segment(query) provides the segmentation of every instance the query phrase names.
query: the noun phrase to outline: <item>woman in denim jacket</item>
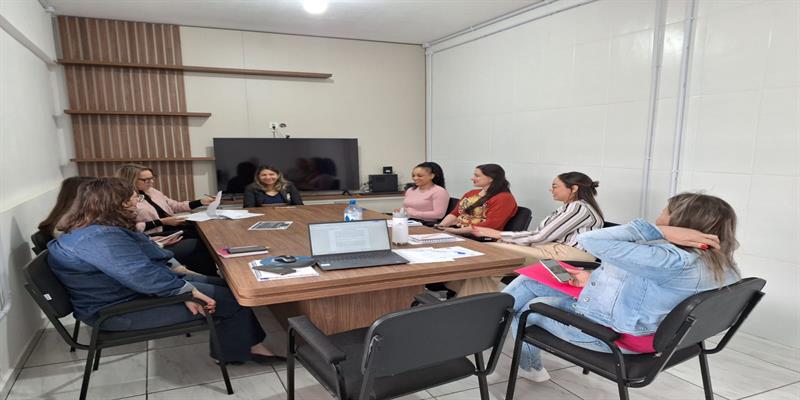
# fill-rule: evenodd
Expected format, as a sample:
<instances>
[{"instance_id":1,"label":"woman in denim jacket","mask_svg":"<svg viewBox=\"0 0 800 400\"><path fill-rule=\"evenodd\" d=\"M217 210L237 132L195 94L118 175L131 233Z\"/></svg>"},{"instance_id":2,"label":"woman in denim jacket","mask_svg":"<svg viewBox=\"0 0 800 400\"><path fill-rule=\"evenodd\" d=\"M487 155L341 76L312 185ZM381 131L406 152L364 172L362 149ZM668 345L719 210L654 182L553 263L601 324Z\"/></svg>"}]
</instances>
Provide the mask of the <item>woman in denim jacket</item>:
<instances>
[{"instance_id":1,"label":"woman in denim jacket","mask_svg":"<svg viewBox=\"0 0 800 400\"><path fill-rule=\"evenodd\" d=\"M639 353L652 351L652 336L668 313L683 300L694 294L733 283L739 279L739 272L733 259L733 253L739 243L735 240L736 216L731 206L717 197L699 194L686 193L672 197L654 225L638 218L629 224L584 233L578 236L578 241L585 250L603 260L601 266L593 271L585 270L571 271L570 285L583 288L577 299L530 278L521 275L503 290L515 297L515 325L519 323L518 318L533 303L540 302L578 314L623 334L624 341L617 342L624 353ZM537 314L531 314L525 324L540 326L553 334L578 346L597 351L610 352L609 348L600 341L578 330ZM526 343L522 349L519 375L537 382L549 380L549 375L542 365L539 349Z\"/></svg>"},{"instance_id":2,"label":"woman in denim jacket","mask_svg":"<svg viewBox=\"0 0 800 400\"><path fill-rule=\"evenodd\" d=\"M217 330L223 354L219 355L212 352L212 357L230 362L238 362L275 356L262 344L265 334L251 310L240 306L223 281L195 275L181 275L170 270L167 261L172 258L172 253L157 246L146 235L135 231L136 218L135 213L138 196L131 184L118 178L98 178L82 184L71 208L57 227L66 233L48 244L50 267L68 291L76 318L94 327L99 311L105 307L130 301L141 296L167 297L189 292L208 304L204 307L192 302L169 305L108 318L103 324L102 330L122 331L154 328L202 318L205 313L212 313L219 322Z\"/></svg>"}]
</instances>

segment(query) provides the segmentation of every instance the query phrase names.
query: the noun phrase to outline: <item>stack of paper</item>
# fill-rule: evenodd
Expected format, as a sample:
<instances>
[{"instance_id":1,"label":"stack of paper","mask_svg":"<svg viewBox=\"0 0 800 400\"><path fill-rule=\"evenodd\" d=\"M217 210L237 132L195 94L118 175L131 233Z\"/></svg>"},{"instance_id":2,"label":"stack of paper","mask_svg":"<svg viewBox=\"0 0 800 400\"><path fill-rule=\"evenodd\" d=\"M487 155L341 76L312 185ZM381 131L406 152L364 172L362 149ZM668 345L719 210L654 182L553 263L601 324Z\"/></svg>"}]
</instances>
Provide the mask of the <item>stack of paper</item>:
<instances>
[{"instance_id":1,"label":"stack of paper","mask_svg":"<svg viewBox=\"0 0 800 400\"><path fill-rule=\"evenodd\" d=\"M442 243L451 242L464 241L465 239L461 237L456 236L446 233L434 233L432 234L419 234L409 235L409 244L415 245L422 244Z\"/></svg>"},{"instance_id":2,"label":"stack of paper","mask_svg":"<svg viewBox=\"0 0 800 400\"><path fill-rule=\"evenodd\" d=\"M194 213L189 215L186 219L190 221L199 222L215 219L228 219L235 220L248 218L262 215L264 214L251 213L246 210L216 210L214 216L210 215L206 212Z\"/></svg>"},{"instance_id":3,"label":"stack of paper","mask_svg":"<svg viewBox=\"0 0 800 400\"><path fill-rule=\"evenodd\" d=\"M411 227L418 226L422 226L424 225L420 222L415 220L408 220L408 226ZM388 219L387 221L386 219L387 227L392 228L393 226L393 221L392 219Z\"/></svg>"},{"instance_id":4,"label":"stack of paper","mask_svg":"<svg viewBox=\"0 0 800 400\"><path fill-rule=\"evenodd\" d=\"M255 276L258 281L279 280L284 279L304 277L317 276L320 274L311 266L299 268L296 268L294 273L282 275L259 270L253 269L253 262L250 263L251 270Z\"/></svg>"},{"instance_id":5,"label":"stack of paper","mask_svg":"<svg viewBox=\"0 0 800 400\"><path fill-rule=\"evenodd\" d=\"M437 248L428 247L407 249L394 249L393 251L406 259L412 264L422 263L445 262L455 261L458 258L484 255L484 253L472 250L459 246L451 246L453 247Z\"/></svg>"}]
</instances>

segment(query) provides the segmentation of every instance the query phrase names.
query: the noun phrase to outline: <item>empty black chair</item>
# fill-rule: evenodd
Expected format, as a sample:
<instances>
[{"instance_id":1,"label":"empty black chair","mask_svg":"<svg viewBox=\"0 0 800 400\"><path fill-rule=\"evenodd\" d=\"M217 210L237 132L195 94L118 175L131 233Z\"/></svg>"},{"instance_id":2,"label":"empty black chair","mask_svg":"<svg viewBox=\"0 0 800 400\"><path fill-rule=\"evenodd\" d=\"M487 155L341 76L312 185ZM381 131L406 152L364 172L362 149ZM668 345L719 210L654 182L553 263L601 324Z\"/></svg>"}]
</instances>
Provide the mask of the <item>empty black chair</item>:
<instances>
[{"instance_id":1,"label":"empty black chair","mask_svg":"<svg viewBox=\"0 0 800 400\"><path fill-rule=\"evenodd\" d=\"M668 314L655 333L654 343L655 353L623 355L615 342L621 335L606 327L579 316L542 303L535 303L520 316L520 321L526 321L529 313L538 313L564 324L572 326L591 336L598 338L609 346L611 353L603 353L582 348L560 339L539 327L520 324L517 332L506 400L512 400L523 341L584 368L584 373L592 372L617 383L620 399L628 400L628 387L638 388L649 385L661 371L695 357L699 358L706 400L714 399L707 359L707 354L714 354L724 349L726 345L764 294L761 290L767 281L757 278L747 278L728 286L696 294L683 301ZM720 342L712 349L706 349L705 340L728 329Z\"/></svg>"},{"instance_id":2,"label":"empty black chair","mask_svg":"<svg viewBox=\"0 0 800 400\"><path fill-rule=\"evenodd\" d=\"M502 344L513 315L513 297L502 293L492 293L465 297L441 302L435 299L422 301L427 305L384 315L374 322L371 327L358 329L327 336L304 316L290 318L287 360L287 399L294 399L294 359L298 359L320 383L341 400L389 399L474 375L478 377L482 400L489 398L486 378L494 369L501 354ZM489 348L492 352L485 366L482 353ZM302 338L306 343L296 347L297 337ZM468 359L474 355L474 364Z\"/></svg>"},{"instance_id":3,"label":"empty black chair","mask_svg":"<svg viewBox=\"0 0 800 400\"><path fill-rule=\"evenodd\" d=\"M105 331L96 328L92 329L91 341L88 345L77 342L77 328L73 339L59 320L73 312L73 308L67 290L53 273L47 262L48 251L43 251L23 268L26 289L64 340L72 347L88 351L80 396L81 400L86 398L91 371L98 369L102 349L144 341L209 329L210 339L217 354L222 354L212 317L207 313L206 318L157 328L131 331ZM110 306L101 310L94 326L99 326L108 318L116 315L190 301L204 305L203 301L192 297L191 293L186 293L176 296L160 298L152 297L145 297L128 302ZM229 394L233 393L230 381L224 361L220 360L219 365Z\"/></svg>"}]
</instances>

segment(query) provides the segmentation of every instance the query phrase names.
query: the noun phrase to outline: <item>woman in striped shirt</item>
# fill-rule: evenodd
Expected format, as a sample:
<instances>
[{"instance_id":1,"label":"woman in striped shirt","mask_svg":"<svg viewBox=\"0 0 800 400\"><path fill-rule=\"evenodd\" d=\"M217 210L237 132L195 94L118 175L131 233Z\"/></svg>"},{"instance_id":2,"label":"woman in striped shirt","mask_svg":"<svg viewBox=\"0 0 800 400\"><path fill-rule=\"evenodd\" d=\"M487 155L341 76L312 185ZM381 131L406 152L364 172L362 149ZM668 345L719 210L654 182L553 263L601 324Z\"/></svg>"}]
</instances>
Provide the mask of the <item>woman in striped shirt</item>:
<instances>
[{"instance_id":1,"label":"woman in striped shirt","mask_svg":"<svg viewBox=\"0 0 800 400\"><path fill-rule=\"evenodd\" d=\"M547 258L562 260L585 261L594 261L595 257L584 251L577 241L577 234L602 228L603 224L603 216L595 199L598 183L583 173L577 172L567 172L559 175L553 180L551 191L554 200L565 203L542 221L535 231L529 232L501 232L497 230L479 227L472 229L475 236L489 237L502 240L491 244L525 256L526 266Z\"/></svg>"}]
</instances>

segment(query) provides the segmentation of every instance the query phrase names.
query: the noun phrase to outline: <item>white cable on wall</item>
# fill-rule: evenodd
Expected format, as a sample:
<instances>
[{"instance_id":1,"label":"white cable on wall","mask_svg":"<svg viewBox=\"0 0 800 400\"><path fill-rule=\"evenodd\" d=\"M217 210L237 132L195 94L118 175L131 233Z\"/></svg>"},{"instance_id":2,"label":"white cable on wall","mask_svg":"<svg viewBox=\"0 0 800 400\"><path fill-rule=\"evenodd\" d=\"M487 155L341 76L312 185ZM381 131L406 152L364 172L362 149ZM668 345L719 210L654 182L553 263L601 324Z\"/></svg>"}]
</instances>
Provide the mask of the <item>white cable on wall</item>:
<instances>
[{"instance_id":1,"label":"white cable on wall","mask_svg":"<svg viewBox=\"0 0 800 400\"><path fill-rule=\"evenodd\" d=\"M677 101L673 150L669 195L673 196L677 193L677 189L680 167L683 137L684 136L685 126L689 79L690 68L693 48L694 26L694 21L696 17L696 0L690 0L687 4L687 8L686 17L684 21L684 30L683 46L681 60L679 91Z\"/></svg>"},{"instance_id":2,"label":"white cable on wall","mask_svg":"<svg viewBox=\"0 0 800 400\"><path fill-rule=\"evenodd\" d=\"M640 206L639 217L646 217L648 196L650 183L650 173L652 164L654 140L656 128L658 102L660 89L660 79L663 63L664 44L666 27L666 12L667 0L656 0L655 25L653 35L653 47L651 67L651 86L649 98L647 134L645 140L645 146L644 163L642 171L642 183L640 197Z\"/></svg>"}]
</instances>

